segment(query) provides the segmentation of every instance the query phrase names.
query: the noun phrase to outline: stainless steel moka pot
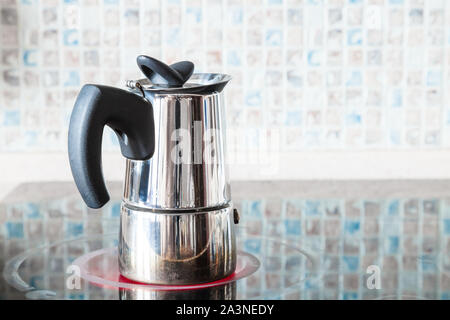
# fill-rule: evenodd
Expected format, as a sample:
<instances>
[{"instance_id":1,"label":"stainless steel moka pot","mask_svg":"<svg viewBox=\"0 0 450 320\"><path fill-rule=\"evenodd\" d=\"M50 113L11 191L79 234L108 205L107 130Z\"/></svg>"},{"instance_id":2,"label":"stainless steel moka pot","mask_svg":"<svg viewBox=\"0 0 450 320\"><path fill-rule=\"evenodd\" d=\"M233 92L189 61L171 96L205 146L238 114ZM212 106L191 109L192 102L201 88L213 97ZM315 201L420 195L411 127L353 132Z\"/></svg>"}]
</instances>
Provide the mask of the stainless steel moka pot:
<instances>
[{"instance_id":1,"label":"stainless steel moka pot","mask_svg":"<svg viewBox=\"0 0 450 320\"><path fill-rule=\"evenodd\" d=\"M122 154L126 159L125 179L120 221L119 258L120 273L127 278L139 282L161 284L190 284L214 281L226 277L234 272L236 264L236 254L234 224L238 221L237 211L233 211L225 157L225 109L222 91L230 79L229 75L200 73L193 74L194 64L186 61L168 65L148 56L138 56L137 63L147 79L127 82L128 90L99 85L87 84L81 89L71 115L69 133L69 157L74 180L86 204L92 208L100 208L110 200L102 172L101 155L102 133L106 124L117 134Z\"/></svg>"}]
</instances>

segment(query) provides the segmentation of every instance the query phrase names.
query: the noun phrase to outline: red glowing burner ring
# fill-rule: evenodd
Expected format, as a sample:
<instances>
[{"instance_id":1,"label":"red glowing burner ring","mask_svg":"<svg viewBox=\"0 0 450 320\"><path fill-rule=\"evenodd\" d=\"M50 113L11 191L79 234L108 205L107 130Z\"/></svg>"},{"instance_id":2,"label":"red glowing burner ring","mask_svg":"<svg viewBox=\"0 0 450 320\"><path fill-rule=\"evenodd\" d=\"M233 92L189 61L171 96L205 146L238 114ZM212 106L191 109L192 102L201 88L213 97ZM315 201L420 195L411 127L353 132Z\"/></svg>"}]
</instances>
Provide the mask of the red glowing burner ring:
<instances>
[{"instance_id":1,"label":"red glowing burner ring","mask_svg":"<svg viewBox=\"0 0 450 320\"><path fill-rule=\"evenodd\" d=\"M91 283L102 287L114 289L134 289L138 288L165 291L174 290L190 290L201 289L224 285L249 276L258 270L260 264L257 258L251 254L240 251L237 252L237 264L235 272L226 278L211 282L198 284L184 285L166 285L141 283L128 279L120 274L118 265L117 252L117 248L105 248L84 255L76 259L72 264L79 267L81 277Z\"/></svg>"}]
</instances>

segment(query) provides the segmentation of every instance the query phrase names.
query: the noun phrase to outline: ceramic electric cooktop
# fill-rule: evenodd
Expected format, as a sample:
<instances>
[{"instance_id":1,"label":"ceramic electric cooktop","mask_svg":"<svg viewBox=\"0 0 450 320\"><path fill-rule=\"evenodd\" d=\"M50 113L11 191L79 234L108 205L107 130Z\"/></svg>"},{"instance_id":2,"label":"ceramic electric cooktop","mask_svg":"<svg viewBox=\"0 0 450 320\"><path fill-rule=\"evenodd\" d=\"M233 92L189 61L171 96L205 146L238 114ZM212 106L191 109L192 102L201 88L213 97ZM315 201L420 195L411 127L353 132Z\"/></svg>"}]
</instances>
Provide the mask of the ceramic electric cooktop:
<instances>
[{"instance_id":1,"label":"ceramic electric cooktop","mask_svg":"<svg viewBox=\"0 0 450 320\"><path fill-rule=\"evenodd\" d=\"M0 268L3 272L0 281L0 299L7 299L444 299L450 299L450 181L325 182L305 182L237 182L232 185L234 203L241 217L237 230L238 256L236 273L217 282L183 286L152 285L134 282L121 277L118 271L117 252L121 183L110 183L113 201L100 210L91 210L84 205L72 183L37 183L20 185L0 202Z\"/></svg>"}]
</instances>

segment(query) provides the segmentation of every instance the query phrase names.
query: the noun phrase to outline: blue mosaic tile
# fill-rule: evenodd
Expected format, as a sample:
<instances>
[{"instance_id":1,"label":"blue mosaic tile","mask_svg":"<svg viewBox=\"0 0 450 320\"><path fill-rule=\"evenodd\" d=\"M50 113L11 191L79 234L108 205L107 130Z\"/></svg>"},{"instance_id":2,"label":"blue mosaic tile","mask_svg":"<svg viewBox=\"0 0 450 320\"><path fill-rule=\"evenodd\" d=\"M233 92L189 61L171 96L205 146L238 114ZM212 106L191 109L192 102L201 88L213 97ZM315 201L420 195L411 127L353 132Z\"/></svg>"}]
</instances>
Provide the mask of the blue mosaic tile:
<instances>
[{"instance_id":1,"label":"blue mosaic tile","mask_svg":"<svg viewBox=\"0 0 450 320\"><path fill-rule=\"evenodd\" d=\"M304 289L307 290L311 290L318 289L317 281L312 280L310 279L306 279L304 282Z\"/></svg>"},{"instance_id":2,"label":"blue mosaic tile","mask_svg":"<svg viewBox=\"0 0 450 320\"><path fill-rule=\"evenodd\" d=\"M282 46L283 36L282 30L274 29L270 30L269 29L266 33L266 44L269 46Z\"/></svg>"},{"instance_id":3,"label":"blue mosaic tile","mask_svg":"<svg viewBox=\"0 0 450 320\"><path fill-rule=\"evenodd\" d=\"M324 1L322 0L308 0L307 3L307 4L312 5L320 5L324 3Z\"/></svg>"},{"instance_id":4,"label":"blue mosaic tile","mask_svg":"<svg viewBox=\"0 0 450 320\"><path fill-rule=\"evenodd\" d=\"M300 126L302 122L302 116L301 112L293 111L295 112L288 112L286 116L286 123L285 121L286 126Z\"/></svg>"},{"instance_id":5,"label":"blue mosaic tile","mask_svg":"<svg viewBox=\"0 0 450 320\"><path fill-rule=\"evenodd\" d=\"M450 219L444 219L443 224L443 228L444 232L446 235L450 235Z\"/></svg>"},{"instance_id":6,"label":"blue mosaic tile","mask_svg":"<svg viewBox=\"0 0 450 320\"><path fill-rule=\"evenodd\" d=\"M410 272L404 272L399 275L400 277L400 281L403 288L403 290L414 290L417 288L418 284L417 274Z\"/></svg>"},{"instance_id":7,"label":"blue mosaic tile","mask_svg":"<svg viewBox=\"0 0 450 320\"><path fill-rule=\"evenodd\" d=\"M427 255L423 255L420 259L422 270L424 272L435 272L437 268L437 265L436 256Z\"/></svg>"},{"instance_id":8,"label":"blue mosaic tile","mask_svg":"<svg viewBox=\"0 0 450 320\"><path fill-rule=\"evenodd\" d=\"M389 236L387 240L387 246L386 253L391 254L397 254L399 250L399 245L400 241L398 236Z\"/></svg>"},{"instance_id":9,"label":"blue mosaic tile","mask_svg":"<svg viewBox=\"0 0 450 320\"><path fill-rule=\"evenodd\" d=\"M427 75L427 85L430 86L440 86L442 82L442 73L439 71L429 71Z\"/></svg>"},{"instance_id":10,"label":"blue mosaic tile","mask_svg":"<svg viewBox=\"0 0 450 320\"><path fill-rule=\"evenodd\" d=\"M25 146L30 147L34 147L37 145L38 141L39 132L38 131L34 131L28 130L24 133L24 140Z\"/></svg>"},{"instance_id":11,"label":"blue mosaic tile","mask_svg":"<svg viewBox=\"0 0 450 320\"><path fill-rule=\"evenodd\" d=\"M321 52L317 50L311 50L310 52L309 50L307 57L308 65L311 66L320 66L321 64L321 60L320 56Z\"/></svg>"},{"instance_id":12,"label":"blue mosaic tile","mask_svg":"<svg viewBox=\"0 0 450 320\"><path fill-rule=\"evenodd\" d=\"M347 44L350 46L355 46L362 45L363 42L362 37L362 30L360 29L352 29L347 32Z\"/></svg>"},{"instance_id":13,"label":"blue mosaic tile","mask_svg":"<svg viewBox=\"0 0 450 320\"><path fill-rule=\"evenodd\" d=\"M403 104L403 99L402 92L399 90L393 90L392 95L392 102L391 106L395 108L397 107L401 107Z\"/></svg>"},{"instance_id":14,"label":"blue mosaic tile","mask_svg":"<svg viewBox=\"0 0 450 320\"><path fill-rule=\"evenodd\" d=\"M261 253L261 247L262 245L261 240L257 239L246 239L244 245L245 250L249 252L250 253L257 254Z\"/></svg>"},{"instance_id":15,"label":"blue mosaic tile","mask_svg":"<svg viewBox=\"0 0 450 320\"><path fill-rule=\"evenodd\" d=\"M342 258L344 270L344 272L354 272L358 270L359 266L359 257L353 256L343 256Z\"/></svg>"},{"instance_id":16,"label":"blue mosaic tile","mask_svg":"<svg viewBox=\"0 0 450 320\"><path fill-rule=\"evenodd\" d=\"M391 130L389 134L389 136L391 144L396 145L401 145L401 134L399 130Z\"/></svg>"},{"instance_id":17,"label":"blue mosaic tile","mask_svg":"<svg viewBox=\"0 0 450 320\"><path fill-rule=\"evenodd\" d=\"M34 203L29 203L25 205L24 206L24 212L29 219L37 219L42 217L41 212L41 211L38 205Z\"/></svg>"},{"instance_id":18,"label":"blue mosaic tile","mask_svg":"<svg viewBox=\"0 0 450 320\"><path fill-rule=\"evenodd\" d=\"M440 299L443 300L450 300L450 291L446 291L448 292L442 292L441 295Z\"/></svg>"},{"instance_id":19,"label":"blue mosaic tile","mask_svg":"<svg viewBox=\"0 0 450 320\"><path fill-rule=\"evenodd\" d=\"M234 66L234 67L241 66L242 63L240 53L236 51L231 51L229 52L228 53L228 57L227 61L229 65Z\"/></svg>"},{"instance_id":20,"label":"blue mosaic tile","mask_svg":"<svg viewBox=\"0 0 450 320\"><path fill-rule=\"evenodd\" d=\"M65 46L78 46L79 44L79 31L75 29L69 29L63 31L63 37L64 41L63 42Z\"/></svg>"},{"instance_id":21,"label":"blue mosaic tile","mask_svg":"<svg viewBox=\"0 0 450 320\"><path fill-rule=\"evenodd\" d=\"M320 201L316 201L307 200L305 203L304 211L306 215L315 216L320 215L321 211L320 207L321 203Z\"/></svg>"},{"instance_id":22,"label":"blue mosaic tile","mask_svg":"<svg viewBox=\"0 0 450 320\"><path fill-rule=\"evenodd\" d=\"M243 17L244 13L243 12L243 8L239 7L235 7L237 8L233 8L230 10L231 16L231 20L230 22L234 25L238 25L243 23Z\"/></svg>"},{"instance_id":23,"label":"blue mosaic tile","mask_svg":"<svg viewBox=\"0 0 450 320\"><path fill-rule=\"evenodd\" d=\"M390 216L395 216L399 215L400 209L400 204L398 200L393 200L388 203L387 212L387 214Z\"/></svg>"},{"instance_id":24,"label":"blue mosaic tile","mask_svg":"<svg viewBox=\"0 0 450 320\"><path fill-rule=\"evenodd\" d=\"M24 224L21 222L6 222L6 226L7 236L8 239L23 239L24 237Z\"/></svg>"},{"instance_id":25,"label":"blue mosaic tile","mask_svg":"<svg viewBox=\"0 0 450 320\"><path fill-rule=\"evenodd\" d=\"M120 217L121 209L121 204L120 202L116 202L111 205L110 217L113 218L115 218Z\"/></svg>"},{"instance_id":26,"label":"blue mosaic tile","mask_svg":"<svg viewBox=\"0 0 450 320\"><path fill-rule=\"evenodd\" d=\"M85 293L76 293L72 292L68 294L68 299L73 300L85 300L86 298L86 297ZM114 1L112 0L104 0L107 1Z\"/></svg>"},{"instance_id":27,"label":"blue mosaic tile","mask_svg":"<svg viewBox=\"0 0 450 320\"><path fill-rule=\"evenodd\" d=\"M360 229L360 222L358 221L345 221L344 226L344 230L346 234L350 235L354 235L359 233Z\"/></svg>"},{"instance_id":28,"label":"blue mosaic tile","mask_svg":"<svg viewBox=\"0 0 450 320\"><path fill-rule=\"evenodd\" d=\"M253 106L251 107L257 106L261 106L262 104L262 96L261 91L257 90L253 90L249 92L248 92L245 99L247 107L248 106Z\"/></svg>"},{"instance_id":29,"label":"blue mosaic tile","mask_svg":"<svg viewBox=\"0 0 450 320\"><path fill-rule=\"evenodd\" d=\"M351 72L348 79L346 83L347 86L361 86L363 81L362 77L362 73L359 71L353 71L355 72Z\"/></svg>"},{"instance_id":30,"label":"blue mosaic tile","mask_svg":"<svg viewBox=\"0 0 450 320\"><path fill-rule=\"evenodd\" d=\"M67 71L65 75L64 86L67 87L76 87L80 85L80 76L78 71Z\"/></svg>"},{"instance_id":31,"label":"blue mosaic tile","mask_svg":"<svg viewBox=\"0 0 450 320\"><path fill-rule=\"evenodd\" d=\"M296 236L301 234L301 224L300 220L285 220L284 222L286 231L286 235L291 236Z\"/></svg>"},{"instance_id":32,"label":"blue mosaic tile","mask_svg":"<svg viewBox=\"0 0 450 320\"><path fill-rule=\"evenodd\" d=\"M182 42L182 34L180 28L174 27L176 28L169 28L167 31L165 39L167 45L170 46L180 46Z\"/></svg>"},{"instance_id":33,"label":"blue mosaic tile","mask_svg":"<svg viewBox=\"0 0 450 320\"><path fill-rule=\"evenodd\" d=\"M202 20L202 12L201 8L197 7L189 7L185 9L188 16L192 17L193 19L196 23L200 23Z\"/></svg>"},{"instance_id":34,"label":"blue mosaic tile","mask_svg":"<svg viewBox=\"0 0 450 320\"><path fill-rule=\"evenodd\" d=\"M29 49L31 50L25 50L23 54L23 62L26 67L35 67L38 65L38 61L37 56L38 50L34 49Z\"/></svg>"},{"instance_id":35,"label":"blue mosaic tile","mask_svg":"<svg viewBox=\"0 0 450 320\"><path fill-rule=\"evenodd\" d=\"M346 117L346 121L349 126L354 125L361 124L362 120L362 118L361 114L354 112L349 114Z\"/></svg>"},{"instance_id":36,"label":"blue mosaic tile","mask_svg":"<svg viewBox=\"0 0 450 320\"><path fill-rule=\"evenodd\" d=\"M29 281L29 283L32 287L37 288L45 288L44 277L39 275L40 276L32 276Z\"/></svg>"},{"instance_id":37,"label":"blue mosaic tile","mask_svg":"<svg viewBox=\"0 0 450 320\"><path fill-rule=\"evenodd\" d=\"M243 203L243 215L247 218L261 218L263 217L263 213L262 202L260 201L247 201Z\"/></svg>"},{"instance_id":38,"label":"blue mosaic tile","mask_svg":"<svg viewBox=\"0 0 450 320\"><path fill-rule=\"evenodd\" d=\"M5 127L14 126L19 126L21 121L20 119L21 117L20 112L19 110L16 110L12 111L5 111L3 115L3 124Z\"/></svg>"},{"instance_id":39,"label":"blue mosaic tile","mask_svg":"<svg viewBox=\"0 0 450 320\"><path fill-rule=\"evenodd\" d=\"M67 222L66 225L66 235L69 237L75 237L83 235L84 231L84 226L82 222L78 223L79 222Z\"/></svg>"},{"instance_id":40,"label":"blue mosaic tile","mask_svg":"<svg viewBox=\"0 0 450 320\"><path fill-rule=\"evenodd\" d=\"M358 293L356 292L344 292L343 295L343 300L357 300L358 298Z\"/></svg>"}]
</instances>

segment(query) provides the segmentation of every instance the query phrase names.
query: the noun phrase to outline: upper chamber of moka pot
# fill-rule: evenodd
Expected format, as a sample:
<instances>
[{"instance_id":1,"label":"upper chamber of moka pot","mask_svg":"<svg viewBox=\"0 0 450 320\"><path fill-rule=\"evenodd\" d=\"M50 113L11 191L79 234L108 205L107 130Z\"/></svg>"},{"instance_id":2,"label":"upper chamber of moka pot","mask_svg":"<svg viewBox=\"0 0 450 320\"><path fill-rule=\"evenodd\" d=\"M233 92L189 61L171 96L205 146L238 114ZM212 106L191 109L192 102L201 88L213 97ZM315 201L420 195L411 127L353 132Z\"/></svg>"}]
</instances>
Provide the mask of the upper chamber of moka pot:
<instances>
[{"instance_id":1,"label":"upper chamber of moka pot","mask_svg":"<svg viewBox=\"0 0 450 320\"><path fill-rule=\"evenodd\" d=\"M71 118L69 133L69 157L74 178L80 192L87 205L93 208L101 207L110 199L103 178L101 163L101 139L104 126L109 126L117 135L122 153L127 160L124 193L124 202L141 208L162 209L195 209L221 206L231 201L225 162L225 113L222 91L231 78L227 75L214 73L199 73L193 74L194 66L192 62L184 61L169 65L150 57L141 55L136 60L146 79L126 81L130 91L99 85L85 85L78 96Z\"/></svg>"},{"instance_id":2,"label":"upper chamber of moka pot","mask_svg":"<svg viewBox=\"0 0 450 320\"><path fill-rule=\"evenodd\" d=\"M138 207L165 210L187 210L220 207L228 204L231 200L226 162L225 113L222 90L231 78L227 75L212 73L192 73L194 65L190 62L184 61L169 66L145 55L137 58L138 65L147 79L127 82L127 86L144 96L152 103L155 126L155 152L152 158L146 161L127 159L124 190L124 203Z\"/></svg>"}]
</instances>

